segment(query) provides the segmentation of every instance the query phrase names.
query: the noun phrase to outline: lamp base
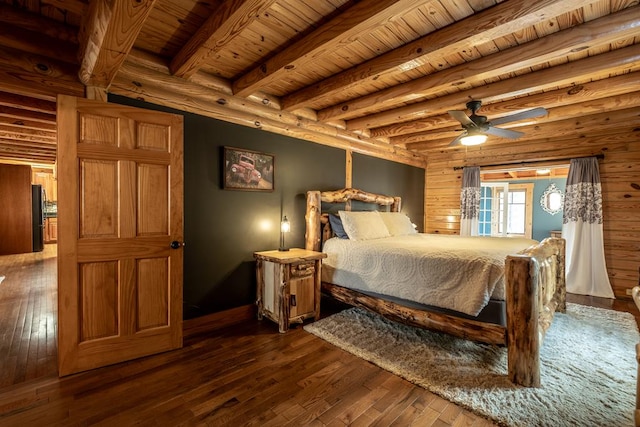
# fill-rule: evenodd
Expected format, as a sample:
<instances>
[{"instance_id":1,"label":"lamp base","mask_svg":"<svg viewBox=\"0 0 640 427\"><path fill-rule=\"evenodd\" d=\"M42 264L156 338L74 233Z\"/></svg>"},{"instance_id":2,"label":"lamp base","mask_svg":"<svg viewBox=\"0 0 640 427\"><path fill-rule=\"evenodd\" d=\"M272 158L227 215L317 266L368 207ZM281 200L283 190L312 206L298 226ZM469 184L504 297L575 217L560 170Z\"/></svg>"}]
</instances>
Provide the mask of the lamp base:
<instances>
[{"instance_id":1,"label":"lamp base","mask_svg":"<svg viewBox=\"0 0 640 427\"><path fill-rule=\"evenodd\" d=\"M279 251L289 251L289 248L280 247L278 250Z\"/></svg>"}]
</instances>

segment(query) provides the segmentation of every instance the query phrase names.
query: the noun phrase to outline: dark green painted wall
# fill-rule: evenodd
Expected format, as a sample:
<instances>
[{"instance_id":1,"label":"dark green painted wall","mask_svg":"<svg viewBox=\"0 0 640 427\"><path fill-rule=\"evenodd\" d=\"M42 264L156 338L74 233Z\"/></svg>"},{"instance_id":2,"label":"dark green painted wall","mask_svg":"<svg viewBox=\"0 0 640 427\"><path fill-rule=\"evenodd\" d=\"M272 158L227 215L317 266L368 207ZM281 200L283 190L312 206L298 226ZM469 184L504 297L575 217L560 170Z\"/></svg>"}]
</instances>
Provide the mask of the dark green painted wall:
<instances>
[{"instance_id":1,"label":"dark green painted wall","mask_svg":"<svg viewBox=\"0 0 640 427\"><path fill-rule=\"evenodd\" d=\"M355 153L352 160L353 173L352 187L375 193L402 197L401 211L407 214L417 226L419 231L423 231L424 203L424 169L411 167L405 165Z\"/></svg>"},{"instance_id":2,"label":"dark green painted wall","mask_svg":"<svg viewBox=\"0 0 640 427\"><path fill-rule=\"evenodd\" d=\"M291 223L291 232L287 236L287 246L304 247L305 192L312 189L330 190L344 187L345 151L338 149L167 108L124 97L110 95L109 101L126 105L181 114L184 118L184 224L186 245L184 251L184 318L192 318L252 303L255 299L255 265L252 253L256 251L275 249L279 247L279 222L282 215L287 215ZM362 155L353 155L353 186L372 192L403 196L403 209L422 228L424 173L422 169ZM222 189L223 146L228 146L273 154L275 158L274 192L235 191Z\"/></svg>"}]
</instances>

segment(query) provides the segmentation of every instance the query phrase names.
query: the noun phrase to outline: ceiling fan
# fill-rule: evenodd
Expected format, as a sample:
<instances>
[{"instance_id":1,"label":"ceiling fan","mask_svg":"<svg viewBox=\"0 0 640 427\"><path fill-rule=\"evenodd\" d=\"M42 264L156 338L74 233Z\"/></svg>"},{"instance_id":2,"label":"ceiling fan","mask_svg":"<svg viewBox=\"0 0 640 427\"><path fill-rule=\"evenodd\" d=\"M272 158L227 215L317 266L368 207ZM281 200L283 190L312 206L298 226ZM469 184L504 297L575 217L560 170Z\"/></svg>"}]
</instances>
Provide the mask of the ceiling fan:
<instances>
[{"instance_id":1,"label":"ceiling fan","mask_svg":"<svg viewBox=\"0 0 640 427\"><path fill-rule=\"evenodd\" d=\"M467 145L476 145L484 143L489 135L494 135L500 137L514 139L518 138L524 134L521 132L494 127L497 125L520 120L544 116L548 111L544 108L540 107L496 119L492 121L488 121L486 116L478 115L476 113L480 108L483 103L479 100L472 100L466 103L466 107L473 113L469 116L463 111L457 110L451 110L447 112L462 124L463 129L463 133L452 141L448 146L454 146L458 144Z\"/></svg>"}]
</instances>

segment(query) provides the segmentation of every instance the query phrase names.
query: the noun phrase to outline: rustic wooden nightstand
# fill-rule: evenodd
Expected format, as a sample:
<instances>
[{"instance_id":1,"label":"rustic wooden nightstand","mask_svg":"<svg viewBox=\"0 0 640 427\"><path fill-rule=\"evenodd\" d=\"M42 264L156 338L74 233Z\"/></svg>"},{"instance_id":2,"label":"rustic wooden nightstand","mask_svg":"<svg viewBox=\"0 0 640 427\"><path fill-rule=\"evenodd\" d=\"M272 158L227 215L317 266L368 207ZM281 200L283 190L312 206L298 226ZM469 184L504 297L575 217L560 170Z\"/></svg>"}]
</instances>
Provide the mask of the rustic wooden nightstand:
<instances>
[{"instance_id":1,"label":"rustic wooden nightstand","mask_svg":"<svg viewBox=\"0 0 640 427\"><path fill-rule=\"evenodd\" d=\"M324 253L301 249L293 248L287 251L280 251L276 250L259 252L255 252L254 256L257 261L256 267L258 320L262 320L263 315L279 324L279 332L285 333L291 323L301 323L306 319L311 318L318 319L320 312L320 300L321 260L326 257Z\"/></svg>"}]
</instances>

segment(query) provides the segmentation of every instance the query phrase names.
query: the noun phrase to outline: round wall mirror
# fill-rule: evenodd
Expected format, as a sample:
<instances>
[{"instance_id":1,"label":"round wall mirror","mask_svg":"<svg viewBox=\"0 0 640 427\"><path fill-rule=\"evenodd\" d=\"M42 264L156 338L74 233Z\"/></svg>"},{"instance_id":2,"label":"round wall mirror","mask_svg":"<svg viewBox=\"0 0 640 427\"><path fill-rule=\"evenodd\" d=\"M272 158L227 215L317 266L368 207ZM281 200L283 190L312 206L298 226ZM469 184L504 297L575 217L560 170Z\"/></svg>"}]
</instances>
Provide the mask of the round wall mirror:
<instances>
[{"instance_id":1,"label":"round wall mirror","mask_svg":"<svg viewBox=\"0 0 640 427\"><path fill-rule=\"evenodd\" d=\"M556 187L555 183L551 183L545 190L540 199L540 204L543 210L552 215L554 215L563 210L564 195L562 191Z\"/></svg>"}]
</instances>

